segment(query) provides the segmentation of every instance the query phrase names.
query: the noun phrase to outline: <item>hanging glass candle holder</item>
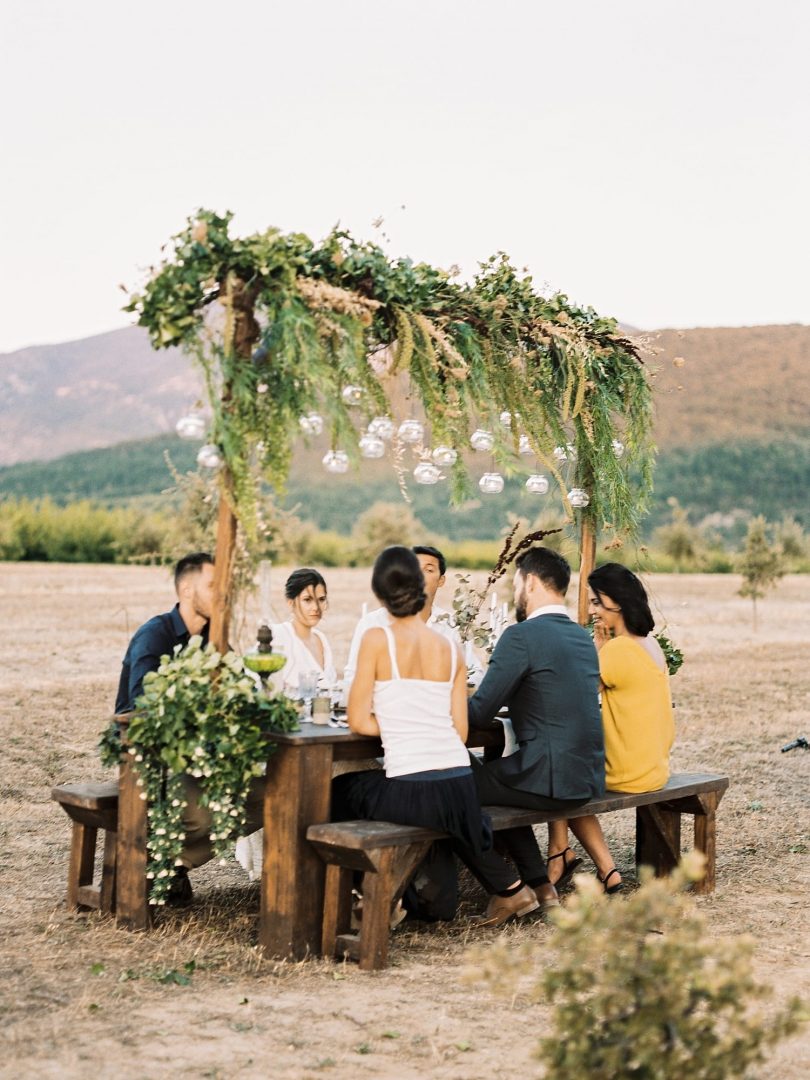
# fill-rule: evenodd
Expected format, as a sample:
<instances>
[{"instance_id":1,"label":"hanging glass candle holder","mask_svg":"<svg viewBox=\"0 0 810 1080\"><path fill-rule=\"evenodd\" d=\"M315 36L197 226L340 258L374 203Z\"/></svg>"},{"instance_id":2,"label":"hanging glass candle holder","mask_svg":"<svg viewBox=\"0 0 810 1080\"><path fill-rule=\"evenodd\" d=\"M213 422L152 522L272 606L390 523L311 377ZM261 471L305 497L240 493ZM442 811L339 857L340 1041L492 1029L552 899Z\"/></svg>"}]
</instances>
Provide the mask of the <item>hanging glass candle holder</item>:
<instances>
[{"instance_id":1,"label":"hanging glass candle holder","mask_svg":"<svg viewBox=\"0 0 810 1080\"><path fill-rule=\"evenodd\" d=\"M484 429L477 429L470 437L471 446L478 452L487 452L491 451L495 443L494 435L491 432Z\"/></svg>"},{"instance_id":2,"label":"hanging glass candle holder","mask_svg":"<svg viewBox=\"0 0 810 1080\"><path fill-rule=\"evenodd\" d=\"M549 482L546 476L542 474L533 474L528 477L525 483L525 487L527 491L533 494L537 494L542 495L547 493L549 489Z\"/></svg>"},{"instance_id":3,"label":"hanging glass candle holder","mask_svg":"<svg viewBox=\"0 0 810 1080\"><path fill-rule=\"evenodd\" d=\"M612 446L615 457L619 459L624 455L625 451L625 447L623 443L618 439L614 439L612 442Z\"/></svg>"},{"instance_id":4,"label":"hanging glass candle holder","mask_svg":"<svg viewBox=\"0 0 810 1080\"><path fill-rule=\"evenodd\" d=\"M534 451L530 443L528 435L522 434L519 439L519 444L518 449L520 454L528 456L534 454Z\"/></svg>"},{"instance_id":5,"label":"hanging glass candle holder","mask_svg":"<svg viewBox=\"0 0 810 1080\"><path fill-rule=\"evenodd\" d=\"M424 435L424 426L419 420L410 419L402 422L399 427L398 432L398 436L401 441L408 444L414 444L422 442Z\"/></svg>"},{"instance_id":6,"label":"hanging glass candle holder","mask_svg":"<svg viewBox=\"0 0 810 1080\"><path fill-rule=\"evenodd\" d=\"M361 403L364 395L364 389L359 386L350 384L343 387L341 394L343 402L348 406L356 406Z\"/></svg>"},{"instance_id":7,"label":"hanging glass candle holder","mask_svg":"<svg viewBox=\"0 0 810 1080\"><path fill-rule=\"evenodd\" d=\"M391 439L394 433L395 428L394 421L388 417L376 417L368 424L368 434L372 435L387 441Z\"/></svg>"},{"instance_id":8,"label":"hanging glass candle holder","mask_svg":"<svg viewBox=\"0 0 810 1080\"><path fill-rule=\"evenodd\" d=\"M554 448L553 455L556 460L560 465L568 461L573 461L576 457L576 451L574 446L570 442L565 446L559 446Z\"/></svg>"},{"instance_id":9,"label":"hanging glass candle holder","mask_svg":"<svg viewBox=\"0 0 810 1080\"><path fill-rule=\"evenodd\" d=\"M483 474L479 481L479 488L483 494L498 494L502 492L504 488L504 478L500 473L494 472L488 472Z\"/></svg>"},{"instance_id":10,"label":"hanging glass candle holder","mask_svg":"<svg viewBox=\"0 0 810 1080\"><path fill-rule=\"evenodd\" d=\"M311 412L299 418L299 426L304 434L316 436L320 435L323 431L324 423L322 416L315 412Z\"/></svg>"},{"instance_id":11,"label":"hanging glass candle holder","mask_svg":"<svg viewBox=\"0 0 810 1080\"><path fill-rule=\"evenodd\" d=\"M568 499L572 507L579 509L586 508L589 504L590 500L588 495L582 488L573 488L568 494Z\"/></svg>"},{"instance_id":12,"label":"hanging glass candle holder","mask_svg":"<svg viewBox=\"0 0 810 1080\"><path fill-rule=\"evenodd\" d=\"M346 452L339 450L330 450L323 456L322 463L328 473L338 474L347 473L349 466L349 459Z\"/></svg>"},{"instance_id":13,"label":"hanging glass candle holder","mask_svg":"<svg viewBox=\"0 0 810 1080\"><path fill-rule=\"evenodd\" d=\"M176 433L180 438L192 440L200 439L204 437L206 428L206 423L202 416L195 414L189 414L180 418L176 425Z\"/></svg>"},{"instance_id":14,"label":"hanging glass candle holder","mask_svg":"<svg viewBox=\"0 0 810 1080\"><path fill-rule=\"evenodd\" d=\"M445 445L439 445L433 449L432 454L433 461L440 466L450 466L454 464L458 457L457 451L453 448Z\"/></svg>"},{"instance_id":15,"label":"hanging glass candle holder","mask_svg":"<svg viewBox=\"0 0 810 1080\"><path fill-rule=\"evenodd\" d=\"M197 464L204 468L215 469L221 467L222 463L222 459L218 447L213 444L205 444L199 450L196 458Z\"/></svg>"},{"instance_id":16,"label":"hanging glass candle holder","mask_svg":"<svg viewBox=\"0 0 810 1080\"><path fill-rule=\"evenodd\" d=\"M413 476L417 483L425 485L432 485L438 482L441 477L441 473L438 466L428 461L421 461L414 469Z\"/></svg>"},{"instance_id":17,"label":"hanging glass candle holder","mask_svg":"<svg viewBox=\"0 0 810 1080\"><path fill-rule=\"evenodd\" d=\"M385 444L382 438L373 434L369 431L361 437L358 444L362 457L370 459L375 459L383 457L385 452Z\"/></svg>"}]
</instances>

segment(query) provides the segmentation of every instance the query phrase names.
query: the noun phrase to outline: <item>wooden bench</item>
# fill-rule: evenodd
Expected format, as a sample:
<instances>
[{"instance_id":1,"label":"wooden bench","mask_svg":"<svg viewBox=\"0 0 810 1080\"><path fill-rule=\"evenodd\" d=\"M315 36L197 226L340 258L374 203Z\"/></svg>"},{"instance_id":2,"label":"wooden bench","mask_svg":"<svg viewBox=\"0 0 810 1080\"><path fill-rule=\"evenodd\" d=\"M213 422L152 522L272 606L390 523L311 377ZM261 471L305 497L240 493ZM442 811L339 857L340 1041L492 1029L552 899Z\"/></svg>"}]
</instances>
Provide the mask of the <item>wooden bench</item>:
<instances>
[{"instance_id":1,"label":"wooden bench","mask_svg":"<svg viewBox=\"0 0 810 1080\"><path fill-rule=\"evenodd\" d=\"M361 820L312 825L306 835L327 865L321 951L326 956L347 956L358 960L362 970L375 970L385 967L387 960L390 914L394 903L400 898L409 879L433 842L445 835L424 828ZM726 776L703 774L675 774L660 791L636 794L610 792L564 815L571 818L636 808L636 866L650 865L658 876L667 875L678 863L681 851L681 816L686 814L694 816L694 847L706 854L706 876L692 887L695 893L708 894L715 889L716 809L729 782ZM558 812L495 806L486 808L495 830L546 823L564 816ZM363 872L363 908L361 928L358 934L350 934L352 871Z\"/></svg>"},{"instance_id":2,"label":"wooden bench","mask_svg":"<svg viewBox=\"0 0 810 1080\"><path fill-rule=\"evenodd\" d=\"M60 804L73 822L67 885L67 905L70 910L86 907L108 913L115 910L116 860L119 788L117 781L107 782L55 785L50 796ZM98 829L105 830L101 882L93 884Z\"/></svg>"}]
</instances>

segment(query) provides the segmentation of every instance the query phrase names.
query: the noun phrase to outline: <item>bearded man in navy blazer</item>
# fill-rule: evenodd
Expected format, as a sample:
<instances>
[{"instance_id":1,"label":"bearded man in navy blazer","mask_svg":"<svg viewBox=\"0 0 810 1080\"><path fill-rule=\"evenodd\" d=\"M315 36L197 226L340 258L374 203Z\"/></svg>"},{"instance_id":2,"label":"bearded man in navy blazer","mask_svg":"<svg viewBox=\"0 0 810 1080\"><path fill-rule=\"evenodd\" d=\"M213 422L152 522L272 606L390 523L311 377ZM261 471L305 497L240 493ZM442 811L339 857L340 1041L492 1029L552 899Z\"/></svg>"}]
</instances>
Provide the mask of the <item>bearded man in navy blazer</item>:
<instances>
[{"instance_id":1,"label":"bearded man in navy blazer","mask_svg":"<svg viewBox=\"0 0 810 1080\"><path fill-rule=\"evenodd\" d=\"M604 744L599 702L599 671L597 654L589 633L570 619L563 602L570 579L570 566L562 556L546 547L531 548L517 559L514 587L517 624L506 629L496 645L485 679L469 702L469 723L471 731L500 726L495 718L504 705L509 711L518 747L511 756L481 763L473 757L473 768L482 804L566 811L602 795L605 787ZM549 882L546 866L530 827L499 831L496 835L498 849L513 858L524 882L533 887L543 909L557 904L556 890ZM509 898L495 897L489 902L508 906ZM488 913L493 921L502 922L501 911Z\"/></svg>"}]
</instances>

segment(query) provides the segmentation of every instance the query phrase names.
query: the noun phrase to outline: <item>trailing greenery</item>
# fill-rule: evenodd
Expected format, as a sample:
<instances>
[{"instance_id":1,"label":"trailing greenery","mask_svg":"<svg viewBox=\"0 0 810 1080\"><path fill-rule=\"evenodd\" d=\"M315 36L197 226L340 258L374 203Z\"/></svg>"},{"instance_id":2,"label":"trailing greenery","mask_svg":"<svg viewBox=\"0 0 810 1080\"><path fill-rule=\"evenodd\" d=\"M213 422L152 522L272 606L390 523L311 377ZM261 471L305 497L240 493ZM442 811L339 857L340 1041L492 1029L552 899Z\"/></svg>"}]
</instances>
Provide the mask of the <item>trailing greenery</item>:
<instances>
[{"instance_id":1,"label":"trailing greenery","mask_svg":"<svg viewBox=\"0 0 810 1080\"><path fill-rule=\"evenodd\" d=\"M133 756L148 805L150 904L163 905L184 843L183 816L187 801L184 778L186 774L199 780L203 791L201 803L209 808L212 818L211 840L215 855L223 856L245 828L245 803L251 781L262 774L273 747L272 734L298 729L297 709L284 695L258 693L254 679L244 671L242 657L230 652L222 655L195 635L184 649L177 646L173 657L163 656L158 670L145 675L143 694L138 698L128 731L129 753ZM117 766L120 750L114 730L102 734L100 749L104 764Z\"/></svg>"},{"instance_id":2,"label":"trailing greenery","mask_svg":"<svg viewBox=\"0 0 810 1080\"><path fill-rule=\"evenodd\" d=\"M595 878L577 876L575 895L551 916L557 927L555 937L513 949L505 941L472 954L476 969L469 978L483 979L498 990L513 995L529 973L533 974L532 999L553 1004L552 1032L539 1043L536 1056L545 1064L545 1080L716 1080L750 1077L749 1068L765 1061L765 1049L794 1032L808 1015L797 998L765 1016L754 1007L771 992L756 982L752 969L753 940L739 937L719 942L683 889L703 874L703 856L693 851L670 878L654 879L649 869L642 870L642 886L621 902L611 902Z\"/></svg>"},{"instance_id":3,"label":"trailing greenery","mask_svg":"<svg viewBox=\"0 0 810 1080\"><path fill-rule=\"evenodd\" d=\"M660 646L664 655L667 665L668 674L673 677L680 669L684 661L684 657L683 653L671 640L665 633L661 632L654 635Z\"/></svg>"},{"instance_id":4,"label":"trailing greenery","mask_svg":"<svg viewBox=\"0 0 810 1080\"><path fill-rule=\"evenodd\" d=\"M200 210L170 244L168 255L128 305L157 348L178 344L192 352L203 370L213 415L212 438L222 453L238 515L249 536L253 536L256 467L279 488L285 482L301 416L316 408L328 416L334 446L356 455L355 416L391 415L397 374L405 379L407 395L424 410L432 442L466 450L471 429L483 423L495 434L494 458L506 468L517 468L518 437L525 432L539 462L556 478L568 516L574 517L553 448L572 444L576 453L576 484L591 496L585 517L633 533L645 509L652 475L650 387L645 369L631 343L620 335L615 321L571 304L561 293L546 299L535 292L530 277L518 275L503 253L484 262L472 284L455 283L448 273L408 259L391 260L377 245L357 242L346 231L334 230L319 247L303 234L283 234L274 228L242 239L229 236L230 215ZM453 470L453 491L458 500L466 490L466 467L461 454ZM361 388L359 411L342 399L347 385ZM504 409L512 415L509 428L497 422ZM206 315L216 301L220 307L216 319ZM614 451L617 437L625 444L623 456Z\"/></svg>"}]
</instances>

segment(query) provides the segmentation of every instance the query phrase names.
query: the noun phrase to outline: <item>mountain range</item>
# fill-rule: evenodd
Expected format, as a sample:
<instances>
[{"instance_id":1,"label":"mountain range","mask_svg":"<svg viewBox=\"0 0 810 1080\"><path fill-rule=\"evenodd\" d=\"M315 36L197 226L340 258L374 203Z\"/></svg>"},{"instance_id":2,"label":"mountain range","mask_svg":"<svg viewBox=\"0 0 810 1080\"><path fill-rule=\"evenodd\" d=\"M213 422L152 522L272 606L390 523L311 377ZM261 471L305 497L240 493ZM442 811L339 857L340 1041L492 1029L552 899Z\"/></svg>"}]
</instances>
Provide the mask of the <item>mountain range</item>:
<instances>
[{"instance_id":1,"label":"mountain range","mask_svg":"<svg viewBox=\"0 0 810 1080\"><path fill-rule=\"evenodd\" d=\"M176 421L201 394L201 379L189 358L176 349L152 350L145 329L131 327L72 342L31 347L0 356L0 465L57 458L73 451L92 449L173 431ZM810 326L792 325L659 331L640 336L653 380L656 411L656 440L661 450L701 446L730 439L762 439L788 435L810 438Z\"/></svg>"},{"instance_id":2,"label":"mountain range","mask_svg":"<svg viewBox=\"0 0 810 1080\"><path fill-rule=\"evenodd\" d=\"M810 526L807 493L810 477L810 326L785 326L676 330L636 335L652 378L656 411L655 437L659 447L653 504L644 529L648 534L669 518L673 499L688 510L691 520L740 539L750 515L762 513L772 522L791 515L806 528ZM177 350L153 351L143 330L134 327L66 344L35 347L0 356L0 498L50 496L60 503L88 497L113 505L143 499L153 502L171 482L166 453L178 470L193 469L197 445L176 438L174 424L200 396L201 382L189 359ZM325 435L310 447L297 446L285 504L319 527L349 532L358 515L375 501L398 501L400 496L392 470L386 461L364 462L362 471L331 478L319 466L327 444ZM481 515L477 499L447 517L446 491L415 487L413 507L423 523L439 533L472 538L497 536L509 511L529 517L539 509L518 478L510 480L496 514Z\"/></svg>"}]
</instances>

